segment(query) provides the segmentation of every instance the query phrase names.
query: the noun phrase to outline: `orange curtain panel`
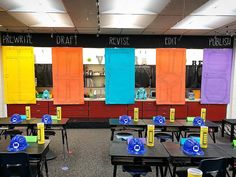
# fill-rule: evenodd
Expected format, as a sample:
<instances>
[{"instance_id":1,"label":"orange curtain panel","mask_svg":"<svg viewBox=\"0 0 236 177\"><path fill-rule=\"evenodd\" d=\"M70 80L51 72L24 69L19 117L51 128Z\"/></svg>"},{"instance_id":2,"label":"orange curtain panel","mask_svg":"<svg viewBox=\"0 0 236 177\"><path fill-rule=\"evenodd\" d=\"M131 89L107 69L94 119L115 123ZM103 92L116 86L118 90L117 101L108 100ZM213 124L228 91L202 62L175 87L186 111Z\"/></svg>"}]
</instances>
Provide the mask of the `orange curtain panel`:
<instances>
[{"instance_id":1,"label":"orange curtain panel","mask_svg":"<svg viewBox=\"0 0 236 177\"><path fill-rule=\"evenodd\" d=\"M53 48L52 51L52 58L53 80L53 86L54 104L84 104L84 92L83 71L82 49L83 48Z\"/></svg>"},{"instance_id":2,"label":"orange curtain panel","mask_svg":"<svg viewBox=\"0 0 236 177\"><path fill-rule=\"evenodd\" d=\"M184 104L185 102L185 81L186 59L186 49L156 49L156 103L159 104Z\"/></svg>"},{"instance_id":3,"label":"orange curtain panel","mask_svg":"<svg viewBox=\"0 0 236 177\"><path fill-rule=\"evenodd\" d=\"M34 56L33 51L33 47L20 47L4 46L3 48L2 46L3 66L4 84L4 88L5 102L8 104L19 104L36 103L35 89Z\"/></svg>"}]
</instances>

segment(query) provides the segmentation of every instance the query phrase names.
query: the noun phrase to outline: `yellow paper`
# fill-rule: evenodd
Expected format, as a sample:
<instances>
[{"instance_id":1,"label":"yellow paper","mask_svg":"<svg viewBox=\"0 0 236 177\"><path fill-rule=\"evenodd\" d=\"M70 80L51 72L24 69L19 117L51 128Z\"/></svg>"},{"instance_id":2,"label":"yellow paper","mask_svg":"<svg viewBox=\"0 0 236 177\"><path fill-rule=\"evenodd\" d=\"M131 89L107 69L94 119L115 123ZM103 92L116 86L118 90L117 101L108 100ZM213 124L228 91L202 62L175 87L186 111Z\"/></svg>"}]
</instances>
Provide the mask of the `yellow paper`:
<instances>
[{"instance_id":1,"label":"yellow paper","mask_svg":"<svg viewBox=\"0 0 236 177\"><path fill-rule=\"evenodd\" d=\"M38 140L38 144L44 144L45 142L45 132L44 123L37 123L37 127L38 131L37 130Z\"/></svg>"},{"instance_id":2,"label":"yellow paper","mask_svg":"<svg viewBox=\"0 0 236 177\"><path fill-rule=\"evenodd\" d=\"M206 118L206 108L201 108L201 116L204 120L205 122Z\"/></svg>"},{"instance_id":3,"label":"yellow paper","mask_svg":"<svg viewBox=\"0 0 236 177\"><path fill-rule=\"evenodd\" d=\"M30 106L26 106L25 108L26 116L26 120L30 120L31 118L31 111Z\"/></svg>"},{"instance_id":4,"label":"yellow paper","mask_svg":"<svg viewBox=\"0 0 236 177\"><path fill-rule=\"evenodd\" d=\"M4 84L5 98L5 102L8 104L19 104L32 103L36 103L35 90L35 81L34 62L33 47L14 47L4 46L3 48L2 46L3 64Z\"/></svg>"},{"instance_id":5,"label":"yellow paper","mask_svg":"<svg viewBox=\"0 0 236 177\"><path fill-rule=\"evenodd\" d=\"M139 108L134 108L134 122L138 122L139 118Z\"/></svg>"},{"instance_id":6,"label":"yellow paper","mask_svg":"<svg viewBox=\"0 0 236 177\"><path fill-rule=\"evenodd\" d=\"M175 122L175 108L171 108L170 111L170 122Z\"/></svg>"},{"instance_id":7,"label":"yellow paper","mask_svg":"<svg viewBox=\"0 0 236 177\"><path fill-rule=\"evenodd\" d=\"M57 120L61 120L61 107L57 107Z\"/></svg>"},{"instance_id":8,"label":"yellow paper","mask_svg":"<svg viewBox=\"0 0 236 177\"><path fill-rule=\"evenodd\" d=\"M154 146L154 136L155 126L153 125L147 125L147 146L151 146L150 147Z\"/></svg>"},{"instance_id":9,"label":"yellow paper","mask_svg":"<svg viewBox=\"0 0 236 177\"><path fill-rule=\"evenodd\" d=\"M208 127L206 126L201 126L200 131L200 147L203 148L207 148L208 144Z\"/></svg>"}]
</instances>

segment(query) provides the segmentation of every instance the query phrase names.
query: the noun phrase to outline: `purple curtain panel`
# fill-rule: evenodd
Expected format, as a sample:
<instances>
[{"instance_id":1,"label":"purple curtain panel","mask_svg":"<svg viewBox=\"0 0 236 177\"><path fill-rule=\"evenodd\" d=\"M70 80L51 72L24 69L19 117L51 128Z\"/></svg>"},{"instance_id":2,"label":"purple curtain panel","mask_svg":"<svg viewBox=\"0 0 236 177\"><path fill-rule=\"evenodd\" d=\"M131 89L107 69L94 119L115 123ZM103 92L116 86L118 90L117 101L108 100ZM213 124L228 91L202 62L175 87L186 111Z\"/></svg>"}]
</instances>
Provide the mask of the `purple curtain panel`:
<instances>
[{"instance_id":1,"label":"purple curtain panel","mask_svg":"<svg viewBox=\"0 0 236 177\"><path fill-rule=\"evenodd\" d=\"M232 49L204 49L203 60L202 78L201 91L201 103L206 104L228 104L230 100L230 87L231 77L232 59L233 53Z\"/></svg>"}]
</instances>

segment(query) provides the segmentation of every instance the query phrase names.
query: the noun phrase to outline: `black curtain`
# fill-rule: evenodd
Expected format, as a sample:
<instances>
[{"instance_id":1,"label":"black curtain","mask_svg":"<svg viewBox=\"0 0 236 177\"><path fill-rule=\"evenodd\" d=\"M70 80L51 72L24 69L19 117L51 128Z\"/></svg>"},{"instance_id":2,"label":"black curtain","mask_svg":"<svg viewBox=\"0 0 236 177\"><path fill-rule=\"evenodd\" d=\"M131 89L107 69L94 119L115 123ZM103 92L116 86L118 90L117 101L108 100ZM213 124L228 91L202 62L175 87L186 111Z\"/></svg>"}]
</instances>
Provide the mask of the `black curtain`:
<instances>
[{"instance_id":1,"label":"black curtain","mask_svg":"<svg viewBox=\"0 0 236 177\"><path fill-rule=\"evenodd\" d=\"M52 87L52 64L36 64L35 67L35 76L37 79L37 87Z\"/></svg>"}]
</instances>

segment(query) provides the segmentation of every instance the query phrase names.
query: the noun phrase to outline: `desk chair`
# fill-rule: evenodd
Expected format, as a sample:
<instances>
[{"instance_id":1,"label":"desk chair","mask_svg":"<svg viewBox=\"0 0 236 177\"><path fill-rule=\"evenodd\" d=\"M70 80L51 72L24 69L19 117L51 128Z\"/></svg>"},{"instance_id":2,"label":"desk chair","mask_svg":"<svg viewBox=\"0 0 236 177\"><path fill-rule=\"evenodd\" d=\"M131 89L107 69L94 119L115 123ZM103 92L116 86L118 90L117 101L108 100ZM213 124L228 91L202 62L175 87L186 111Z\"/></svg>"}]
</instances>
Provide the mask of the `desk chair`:
<instances>
[{"instance_id":1,"label":"desk chair","mask_svg":"<svg viewBox=\"0 0 236 177\"><path fill-rule=\"evenodd\" d=\"M124 132L120 132L116 134L116 138L122 141L127 141L127 139L132 138L133 138L133 135L130 133Z\"/></svg>"},{"instance_id":2,"label":"desk chair","mask_svg":"<svg viewBox=\"0 0 236 177\"><path fill-rule=\"evenodd\" d=\"M161 141L159 142L164 142L171 139L173 143L174 139L173 131L171 134L164 132L157 132L159 133L155 133L155 137Z\"/></svg>"},{"instance_id":3,"label":"desk chair","mask_svg":"<svg viewBox=\"0 0 236 177\"><path fill-rule=\"evenodd\" d=\"M203 173L203 177L226 177L227 171L226 169L228 165L227 160L224 158L216 158L212 159L205 159L200 162L199 168ZM187 170L183 170L185 171L176 171L177 176L180 177L187 177Z\"/></svg>"},{"instance_id":4,"label":"desk chair","mask_svg":"<svg viewBox=\"0 0 236 177\"><path fill-rule=\"evenodd\" d=\"M123 172L127 172L129 173L134 177L140 177L141 175L144 176L149 172L153 172L152 171L150 166L124 166L123 167L122 166Z\"/></svg>"},{"instance_id":5,"label":"desk chair","mask_svg":"<svg viewBox=\"0 0 236 177\"><path fill-rule=\"evenodd\" d=\"M36 177L37 175L37 167L35 164L34 166L30 165L29 160L28 154L26 153L21 152L19 153L14 153L8 152L10 153L0 153L0 173L1 177L10 177L14 176L21 177Z\"/></svg>"}]
</instances>

